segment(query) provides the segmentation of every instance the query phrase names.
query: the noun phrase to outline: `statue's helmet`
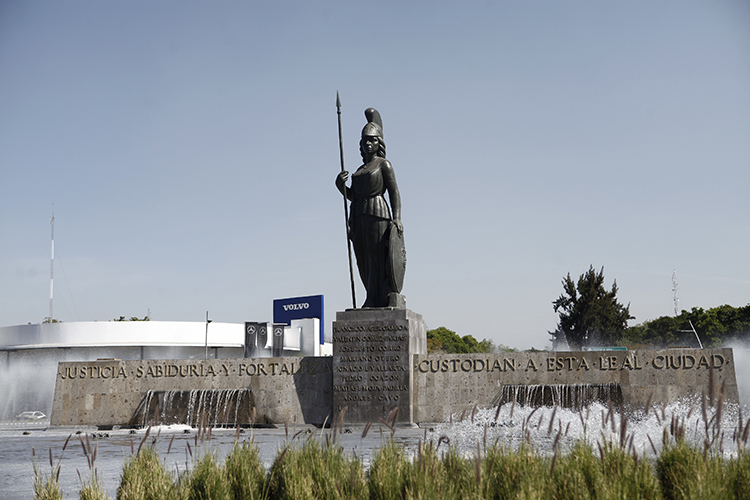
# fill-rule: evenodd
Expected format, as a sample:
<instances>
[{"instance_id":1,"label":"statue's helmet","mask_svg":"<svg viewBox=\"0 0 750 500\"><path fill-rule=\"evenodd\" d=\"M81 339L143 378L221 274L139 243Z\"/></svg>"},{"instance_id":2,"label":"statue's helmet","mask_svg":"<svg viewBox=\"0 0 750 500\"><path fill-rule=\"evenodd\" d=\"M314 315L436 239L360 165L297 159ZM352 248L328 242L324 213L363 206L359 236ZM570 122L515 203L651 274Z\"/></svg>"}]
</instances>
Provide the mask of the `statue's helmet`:
<instances>
[{"instance_id":1,"label":"statue's helmet","mask_svg":"<svg viewBox=\"0 0 750 500\"><path fill-rule=\"evenodd\" d=\"M362 137L371 136L376 136L382 139L383 137L383 129L382 120L378 111L374 108L369 108L365 111L365 115L368 121L362 131Z\"/></svg>"},{"instance_id":2,"label":"statue's helmet","mask_svg":"<svg viewBox=\"0 0 750 500\"><path fill-rule=\"evenodd\" d=\"M382 131L379 125L375 123L371 122L366 124L362 131L362 137L372 136L376 136L382 138Z\"/></svg>"}]
</instances>

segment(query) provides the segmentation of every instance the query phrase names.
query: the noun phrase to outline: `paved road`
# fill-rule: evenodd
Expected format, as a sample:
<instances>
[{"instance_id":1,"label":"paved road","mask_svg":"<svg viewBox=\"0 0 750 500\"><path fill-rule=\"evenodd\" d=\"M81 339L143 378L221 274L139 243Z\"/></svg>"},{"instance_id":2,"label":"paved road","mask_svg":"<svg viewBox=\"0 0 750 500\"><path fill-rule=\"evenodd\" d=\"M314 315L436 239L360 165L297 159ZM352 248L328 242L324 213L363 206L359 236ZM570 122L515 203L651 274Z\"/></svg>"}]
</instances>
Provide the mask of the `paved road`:
<instances>
[{"instance_id":1,"label":"paved road","mask_svg":"<svg viewBox=\"0 0 750 500\"><path fill-rule=\"evenodd\" d=\"M46 423L36 422L29 424L0 424L0 498L4 500L27 500L33 497L33 483L34 479L32 449L36 454L36 459L43 474L50 473L49 454L51 448L54 465L61 464L60 481L66 498L77 498L81 486L77 471L87 480L90 473L80 440L88 434L91 446L99 446L95 466L109 496L114 499L124 459L131 454L131 446L136 450L145 435L145 430L138 430L134 435L127 430L121 430L104 432L93 429L84 429L81 434L73 434L64 452L63 447L66 440L76 430L46 429ZM157 443L160 453L172 470L183 470L194 462L188 452L188 442L195 453L197 430L174 426L152 430L147 442L151 443L158 433ZM296 428L290 427L288 437L285 428L244 430L239 436L240 440L252 440L259 446L261 458L268 466L272 463L278 450L298 433L297 440L304 439L312 433L319 437L322 433L320 429L306 426ZM344 427L348 432L339 435L338 441L348 453L354 451L368 464L372 454L389 436L387 430L378 425L373 425L366 438L362 439L362 427ZM197 450L217 450L222 458L231 448L237 435L235 430L212 430L210 441L198 442ZM425 429L401 427L396 430L395 439L411 447L416 445L419 439L425 437ZM166 451L174 436L170 452Z\"/></svg>"}]
</instances>

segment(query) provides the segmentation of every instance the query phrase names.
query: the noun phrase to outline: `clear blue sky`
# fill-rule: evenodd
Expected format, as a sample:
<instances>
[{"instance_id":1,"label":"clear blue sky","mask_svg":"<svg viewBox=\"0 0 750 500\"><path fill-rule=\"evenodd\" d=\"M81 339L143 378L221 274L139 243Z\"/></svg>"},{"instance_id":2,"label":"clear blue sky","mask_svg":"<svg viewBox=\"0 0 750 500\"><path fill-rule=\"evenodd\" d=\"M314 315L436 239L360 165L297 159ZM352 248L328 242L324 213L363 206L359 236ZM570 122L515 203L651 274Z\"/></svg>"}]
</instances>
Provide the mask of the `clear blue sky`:
<instances>
[{"instance_id":1,"label":"clear blue sky","mask_svg":"<svg viewBox=\"0 0 750 500\"><path fill-rule=\"evenodd\" d=\"M69 1L2 1L0 9L0 326L40 322L49 312L50 215L55 212L55 318L65 321L92 321L151 314L154 320L202 321L208 309L214 322L271 321L273 298L324 294L329 325L336 311L351 307L342 199L333 185L339 166L335 96L341 92L346 166L352 172L360 163L357 145L366 107L377 107L383 116L385 140L401 191L408 261L404 290L409 308L423 314L429 328L441 326L518 348L544 347L557 321L551 302L562 293L561 278L604 266L608 287L616 278L621 302L631 304L632 324L673 313L671 272L677 270L681 309L750 303L750 3L744 1L305 2Z\"/></svg>"}]
</instances>

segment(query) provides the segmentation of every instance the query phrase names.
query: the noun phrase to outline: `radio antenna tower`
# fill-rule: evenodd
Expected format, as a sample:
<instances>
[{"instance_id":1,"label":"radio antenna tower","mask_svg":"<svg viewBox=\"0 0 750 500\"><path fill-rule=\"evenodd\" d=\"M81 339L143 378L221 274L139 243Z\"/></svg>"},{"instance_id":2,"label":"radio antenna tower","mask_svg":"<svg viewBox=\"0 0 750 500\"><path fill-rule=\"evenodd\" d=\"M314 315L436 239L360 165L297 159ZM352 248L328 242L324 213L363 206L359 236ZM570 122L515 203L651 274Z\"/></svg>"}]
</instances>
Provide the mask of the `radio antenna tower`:
<instances>
[{"instance_id":1,"label":"radio antenna tower","mask_svg":"<svg viewBox=\"0 0 750 500\"><path fill-rule=\"evenodd\" d=\"M676 274L676 270L677 269L673 270L672 281L673 287L672 289L673 293L674 311L674 315L676 318L679 314L679 307L678 288Z\"/></svg>"},{"instance_id":2,"label":"radio antenna tower","mask_svg":"<svg viewBox=\"0 0 750 500\"><path fill-rule=\"evenodd\" d=\"M53 288L54 266L54 210L51 219L51 251L50 274L50 288L49 311L49 322L51 323L53 320Z\"/></svg>"}]
</instances>

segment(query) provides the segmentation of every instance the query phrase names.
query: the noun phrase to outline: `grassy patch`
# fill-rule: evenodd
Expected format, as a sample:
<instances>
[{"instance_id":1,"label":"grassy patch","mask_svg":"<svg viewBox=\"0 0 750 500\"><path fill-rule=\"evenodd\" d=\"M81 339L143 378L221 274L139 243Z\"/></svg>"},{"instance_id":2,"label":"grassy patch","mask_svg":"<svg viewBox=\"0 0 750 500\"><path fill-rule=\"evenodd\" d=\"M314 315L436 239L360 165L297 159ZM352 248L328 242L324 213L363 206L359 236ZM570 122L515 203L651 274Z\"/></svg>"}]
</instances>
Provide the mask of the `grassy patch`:
<instances>
[{"instance_id":1,"label":"grassy patch","mask_svg":"<svg viewBox=\"0 0 750 500\"><path fill-rule=\"evenodd\" d=\"M235 500L266 500L267 496L265 469L260 461L258 448L248 443L243 443L240 445L236 445L225 461L224 468L230 490Z\"/></svg>"},{"instance_id":2,"label":"grassy patch","mask_svg":"<svg viewBox=\"0 0 750 500\"><path fill-rule=\"evenodd\" d=\"M366 478L361 462L355 458L346 456L340 446L329 444L321 445L314 437L306 440L302 446L289 445L278 453L277 457L269 472L268 482L270 498L287 500L298 499L368 499Z\"/></svg>"},{"instance_id":3,"label":"grassy patch","mask_svg":"<svg viewBox=\"0 0 750 500\"><path fill-rule=\"evenodd\" d=\"M750 499L750 453L738 444L737 456L728 459L718 446L688 444L677 421L665 430L661 451L654 450L653 458L638 456L623 426L620 439L591 443L581 440L564 446L555 441L552 454L542 453L528 440L515 449L480 440L473 452L461 452L445 437L408 447L387 439L373 457L367 472L358 456L348 454L327 435L311 435L304 441L292 439L280 450L268 472L260 460L258 447L252 442L237 443L223 461L209 447L185 472L169 471L153 446L143 446L125 460L117 493L117 500L196 499L234 500L361 499L379 500L458 499L642 499L647 500ZM62 454L55 463L51 449L49 455L49 473L44 473L34 453L34 499L39 500L63 499L58 479ZM87 500L107 499L93 467L97 448L80 439L89 460L91 479L82 483L80 498ZM750 420L736 428L737 441L743 443Z\"/></svg>"},{"instance_id":4,"label":"grassy patch","mask_svg":"<svg viewBox=\"0 0 750 500\"><path fill-rule=\"evenodd\" d=\"M137 453L127 458L122 472L120 484L117 491L117 500L152 500L172 498L178 498L178 488L170 473L166 470L155 449L151 447L144 447Z\"/></svg>"}]
</instances>

